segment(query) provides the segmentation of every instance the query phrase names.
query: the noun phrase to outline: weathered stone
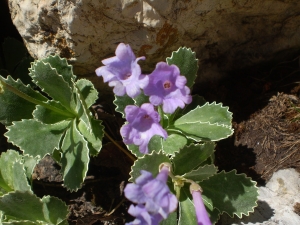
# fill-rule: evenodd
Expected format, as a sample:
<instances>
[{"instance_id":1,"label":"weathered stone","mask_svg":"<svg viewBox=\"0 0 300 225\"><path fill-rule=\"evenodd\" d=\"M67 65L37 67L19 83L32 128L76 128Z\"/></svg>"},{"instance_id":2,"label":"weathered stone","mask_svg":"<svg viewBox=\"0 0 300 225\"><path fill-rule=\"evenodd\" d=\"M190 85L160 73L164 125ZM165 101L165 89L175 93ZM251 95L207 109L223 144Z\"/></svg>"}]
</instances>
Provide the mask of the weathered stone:
<instances>
[{"instance_id":1,"label":"weathered stone","mask_svg":"<svg viewBox=\"0 0 300 225\"><path fill-rule=\"evenodd\" d=\"M199 59L201 78L206 79L221 75L220 71L226 71L240 68L269 60L279 59L285 53L289 54L297 52L300 48L300 0L224 0L220 1L210 0L185 0L179 1L163 0L70 0L66 1L48 0L9 0L10 11L13 22L19 31L31 55L35 58L41 58L53 53L57 53L66 58L74 65L75 73L79 75L94 74L94 70L101 65L102 59L113 55L118 42L130 43L137 56L147 56L147 61L141 64L145 71L151 71L157 61L165 60L172 52L182 46L190 47L196 52ZM92 80L96 83L96 77Z\"/></svg>"}]
</instances>

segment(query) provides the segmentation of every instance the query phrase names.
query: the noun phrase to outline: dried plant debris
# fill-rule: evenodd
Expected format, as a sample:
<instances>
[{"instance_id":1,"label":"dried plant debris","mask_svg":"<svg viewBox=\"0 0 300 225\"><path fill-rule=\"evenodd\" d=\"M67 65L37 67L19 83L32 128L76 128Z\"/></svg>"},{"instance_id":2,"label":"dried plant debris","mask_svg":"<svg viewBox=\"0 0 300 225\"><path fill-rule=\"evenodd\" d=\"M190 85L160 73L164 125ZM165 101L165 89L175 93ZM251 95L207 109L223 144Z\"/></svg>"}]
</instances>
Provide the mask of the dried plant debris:
<instances>
[{"instance_id":1,"label":"dried plant debris","mask_svg":"<svg viewBox=\"0 0 300 225\"><path fill-rule=\"evenodd\" d=\"M269 101L269 104L261 110L253 114L249 120L239 124L243 128L236 137L235 144L236 146L240 145L244 145L252 149L256 155L256 164L253 169L259 174L261 174L262 178L268 180L273 173L280 169L293 167L300 172L300 150L299 152L300 144L300 101L298 97L294 95L290 95L282 93L278 93L277 96L273 96Z\"/></svg>"}]
</instances>

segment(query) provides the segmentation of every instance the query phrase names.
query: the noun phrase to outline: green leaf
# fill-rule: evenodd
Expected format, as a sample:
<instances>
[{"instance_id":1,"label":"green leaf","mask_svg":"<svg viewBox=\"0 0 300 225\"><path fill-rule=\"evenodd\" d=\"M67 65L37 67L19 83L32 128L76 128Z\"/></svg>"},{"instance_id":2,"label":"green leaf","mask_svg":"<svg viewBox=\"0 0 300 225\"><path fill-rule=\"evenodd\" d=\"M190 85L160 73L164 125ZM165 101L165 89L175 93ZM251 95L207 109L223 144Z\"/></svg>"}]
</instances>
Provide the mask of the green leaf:
<instances>
[{"instance_id":1,"label":"green leaf","mask_svg":"<svg viewBox=\"0 0 300 225\"><path fill-rule=\"evenodd\" d=\"M80 188L83 181L86 175L88 169L89 157L89 151L87 142L81 134L76 127L76 121L74 120L71 126L67 131L62 143L61 149L63 153L62 154L61 162L62 166L61 172L63 173L64 185L68 190L72 191L76 191Z\"/></svg>"},{"instance_id":2,"label":"green leaf","mask_svg":"<svg viewBox=\"0 0 300 225\"><path fill-rule=\"evenodd\" d=\"M130 97L127 95L123 95L125 96L115 96L115 100L112 102L116 105L116 109L115 110L120 113L121 113L123 118L125 118L125 113L124 111L126 106L129 105L134 105L135 101Z\"/></svg>"},{"instance_id":3,"label":"green leaf","mask_svg":"<svg viewBox=\"0 0 300 225\"><path fill-rule=\"evenodd\" d=\"M162 143L163 147L162 148L164 153L172 155L174 155L176 151L180 151L178 150L182 148L187 144L187 140L183 135L177 134L170 134L166 140L164 141L163 139Z\"/></svg>"},{"instance_id":4,"label":"green leaf","mask_svg":"<svg viewBox=\"0 0 300 225\"><path fill-rule=\"evenodd\" d=\"M214 102L210 104L208 103L202 106L199 106L195 109L186 114L177 120L176 120L175 124L189 123L202 122L209 122L210 124L214 124L216 123L220 125L229 126L231 126L232 114L232 113L228 111L228 107L223 107L221 103L217 104Z\"/></svg>"},{"instance_id":5,"label":"green leaf","mask_svg":"<svg viewBox=\"0 0 300 225\"><path fill-rule=\"evenodd\" d=\"M73 75L73 71L72 66L68 64L66 59L65 58L61 58L57 55L51 56L53 55L51 55L46 58L43 58L41 61L45 63L45 64L48 63L52 66L51 67L56 69L57 73L63 77L64 81L66 81L69 85L72 89L73 87L73 82L75 81L76 77L77 76Z\"/></svg>"},{"instance_id":6,"label":"green leaf","mask_svg":"<svg viewBox=\"0 0 300 225\"><path fill-rule=\"evenodd\" d=\"M0 106L1 104L0 111L0 122L6 125L10 125L14 121L18 121L22 119L28 119L32 118L32 112L35 108L36 105L20 97L14 93L10 91L6 84L13 87L18 90L22 93L34 99L41 101L45 101L49 100L39 93L33 90L29 85L25 86L19 79L16 81L9 75L6 80L0 76ZM1 85L1 82L6 83Z\"/></svg>"},{"instance_id":7,"label":"green leaf","mask_svg":"<svg viewBox=\"0 0 300 225\"><path fill-rule=\"evenodd\" d=\"M12 126L7 127L8 131L4 134L8 139L8 141L19 147L23 151L28 154L34 157L38 156L42 158L47 154L51 155L54 149L59 147L59 143L66 129L69 125L71 121L64 121L54 124L44 124L35 120L21 120L23 121L13 122Z\"/></svg>"},{"instance_id":8,"label":"green leaf","mask_svg":"<svg viewBox=\"0 0 300 225\"><path fill-rule=\"evenodd\" d=\"M35 224L58 224L64 220L67 216L68 212L67 207L62 201L54 197L47 196L42 199L40 199L36 196L30 192L22 192L16 191L0 197L0 210L3 211L6 216L14 217L17 221L24 221L20 224L25 224L26 220L32 222Z\"/></svg>"},{"instance_id":9,"label":"green leaf","mask_svg":"<svg viewBox=\"0 0 300 225\"><path fill-rule=\"evenodd\" d=\"M193 85L197 75L198 65L198 59L196 58L196 54L189 48L184 47L180 47L177 51L173 52L170 58L169 56L166 60L169 65L174 64L179 67L181 75L184 75L187 79L187 85L190 89Z\"/></svg>"},{"instance_id":10,"label":"green leaf","mask_svg":"<svg viewBox=\"0 0 300 225\"><path fill-rule=\"evenodd\" d=\"M41 225L39 224L44 225L42 222L36 223L37 222L25 221L18 221L8 220L11 222L2 222L3 225Z\"/></svg>"},{"instance_id":11,"label":"green leaf","mask_svg":"<svg viewBox=\"0 0 300 225\"><path fill-rule=\"evenodd\" d=\"M75 93L77 104L76 102L76 107L75 111L77 112L78 117L80 121L84 122L88 129L89 130L93 129L92 128L91 119L91 113L87 106L85 101L82 95L78 92Z\"/></svg>"},{"instance_id":12,"label":"green leaf","mask_svg":"<svg viewBox=\"0 0 300 225\"><path fill-rule=\"evenodd\" d=\"M192 144L188 146L186 146L178 152L174 154L176 155L171 159L174 165L174 174L177 175L182 175L191 171L197 169L197 167L209 157L213 154L215 145L213 142L207 142L203 144Z\"/></svg>"},{"instance_id":13,"label":"green leaf","mask_svg":"<svg viewBox=\"0 0 300 225\"><path fill-rule=\"evenodd\" d=\"M57 112L53 110L40 105L36 105L36 109L34 110L32 114L34 118L35 119L43 123L50 124L58 123L59 122L65 120L69 120L75 118L75 116L72 118ZM56 108L63 111L66 111L66 108L64 107L58 102L52 100L48 100L50 101L45 102L45 104Z\"/></svg>"},{"instance_id":14,"label":"green leaf","mask_svg":"<svg viewBox=\"0 0 300 225\"><path fill-rule=\"evenodd\" d=\"M0 187L7 192L16 190L23 191L31 191L31 189L28 183L24 167L24 164L20 161L22 160L22 156L18 154L19 153L13 150L8 150L8 151L1 154L0 161L0 173L1 171Z\"/></svg>"},{"instance_id":15,"label":"green leaf","mask_svg":"<svg viewBox=\"0 0 300 225\"><path fill-rule=\"evenodd\" d=\"M197 169L187 173L183 175L184 178L192 180L196 182L199 182L205 179L206 179L211 176L216 174L218 170L214 165L206 165L202 167L200 167Z\"/></svg>"},{"instance_id":16,"label":"green leaf","mask_svg":"<svg viewBox=\"0 0 300 225\"><path fill-rule=\"evenodd\" d=\"M159 173L159 165L164 162L166 162L171 163L169 157L161 152L158 153L153 151L151 154L144 155L142 158L138 158L135 162L130 173L131 177L130 177L129 181L133 182L138 177L141 175L140 172L141 170L145 170L149 172L151 172L154 177Z\"/></svg>"},{"instance_id":17,"label":"green leaf","mask_svg":"<svg viewBox=\"0 0 300 225\"><path fill-rule=\"evenodd\" d=\"M240 219L243 214L248 216L251 211L252 213L257 205L258 189L256 186L256 182L245 176L245 174L236 174L236 170L231 170L233 171L227 172L223 171L215 175L204 181L200 182L200 186L202 187L203 191L202 195L205 200L212 203L213 207L217 208L221 213L225 212L232 217L236 214Z\"/></svg>"},{"instance_id":18,"label":"green leaf","mask_svg":"<svg viewBox=\"0 0 300 225\"><path fill-rule=\"evenodd\" d=\"M134 101L135 105L140 106L145 103L149 103L149 96L144 95L143 91L141 94L134 98Z\"/></svg>"},{"instance_id":19,"label":"green leaf","mask_svg":"<svg viewBox=\"0 0 300 225\"><path fill-rule=\"evenodd\" d=\"M91 107L94 104L98 97L98 93L91 81L84 79L79 79L76 83L76 85L79 91L83 97L83 98L85 101L87 108Z\"/></svg>"},{"instance_id":20,"label":"green leaf","mask_svg":"<svg viewBox=\"0 0 300 225\"><path fill-rule=\"evenodd\" d=\"M81 121L79 122L78 127L79 130L84 137L87 141L88 142L88 146L90 153L90 155L95 156L99 153L102 147L102 139L104 135L104 126L100 124L103 122L101 121L93 119L91 121L92 126L92 130L90 132L88 129L86 125Z\"/></svg>"},{"instance_id":21,"label":"green leaf","mask_svg":"<svg viewBox=\"0 0 300 225\"><path fill-rule=\"evenodd\" d=\"M181 117L175 121L174 126L176 129L180 130L188 136L195 136L204 140L208 140L215 141L225 138L233 134L233 130L231 127L232 113L228 111L228 107L223 107L222 104L217 104L214 102L211 104L206 104L200 107L200 106Z\"/></svg>"},{"instance_id":22,"label":"green leaf","mask_svg":"<svg viewBox=\"0 0 300 225\"><path fill-rule=\"evenodd\" d=\"M30 72L29 74L32 78L35 84L37 85L46 93L56 101L60 102L63 106L71 112L74 112L74 109L76 106L75 100L73 94L73 86L70 86L69 82L65 81L63 76L59 74L55 68L51 67L51 65L40 60L34 62L29 70Z\"/></svg>"},{"instance_id":23,"label":"green leaf","mask_svg":"<svg viewBox=\"0 0 300 225\"><path fill-rule=\"evenodd\" d=\"M158 152L162 150L163 146L162 147L162 142L163 138L162 137L158 135L154 135L150 140L148 145L148 149L149 153L153 151Z\"/></svg>"},{"instance_id":24,"label":"green leaf","mask_svg":"<svg viewBox=\"0 0 300 225\"><path fill-rule=\"evenodd\" d=\"M194 205L191 199L187 197L186 193L183 191L180 192L179 211L179 218L178 225L197 225L197 221L196 218Z\"/></svg>"},{"instance_id":25,"label":"green leaf","mask_svg":"<svg viewBox=\"0 0 300 225\"><path fill-rule=\"evenodd\" d=\"M158 135L154 135L150 140L148 144L148 151L151 152L153 151L158 152L163 149L162 142L162 137ZM132 144L128 145L127 146L127 147L132 153L133 154L137 157L142 157L145 155L139 151L139 146Z\"/></svg>"},{"instance_id":26,"label":"green leaf","mask_svg":"<svg viewBox=\"0 0 300 225\"><path fill-rule=\"evenodd\" d=\"M44 216L47 222L48 221L52 223L50 224L60 224L66 217L68 213L68 209L65 203L63 202L59 199L55 197L49 196L45 196L41 199L43 203L43 210Z\"/></svg>"},{"instance_id":27,"label":"green leaf","mask_svg":"<svg viewBox=\"0 0 300 225\"><path fill-rule=\"evenodd\" d=\"M23 159L24 167L26 174L27 177L31 182L32 178L32 174L35 167L38 162L39 162L40 158L38 156L34 157L27 155L23 155Z\"/></svg>"},{"instance_id":28,"label":"green leaf","mask_svg":"<svg viewBox=\"0 0 300 225\"><path fill-rule=\"evenodd\" d=\"M177 223L177 212L175 211L171 213L170 213L167 218L168 219L166 219L159 223L159 225L176 225Z\"/></svg>"},{"instance_id":29,"label":"green leaf","mask_svg":"<svg viewBox=\"0 0 300 225\"><path fill-rule=\"evenodd\" d=\"M128 149L129 150L130 150L132 154L133 154L137 157L142 157L145 155L139 151L139 146L132 144L128 145L126 145Z\"/></svg>"}]
</instances>

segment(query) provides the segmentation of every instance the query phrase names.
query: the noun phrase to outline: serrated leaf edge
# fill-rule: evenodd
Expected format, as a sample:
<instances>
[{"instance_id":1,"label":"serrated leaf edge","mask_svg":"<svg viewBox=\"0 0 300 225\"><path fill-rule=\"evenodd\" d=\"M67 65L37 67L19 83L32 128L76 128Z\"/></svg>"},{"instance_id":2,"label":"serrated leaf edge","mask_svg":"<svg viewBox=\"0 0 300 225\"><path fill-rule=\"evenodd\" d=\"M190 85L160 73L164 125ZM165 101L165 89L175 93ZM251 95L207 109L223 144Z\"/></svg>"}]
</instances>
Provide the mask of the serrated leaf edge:
<instances>
[{"instance_id":1,"label":"serrated leaf edge","mask_svg":"<svg viewBox=\"0 0 300 225\"><path fill-rule=\"evenodd\" d=\"M228 172L227 172L224 170L223 170L217 174L223 173L226 174L227 174L233 171L234 171L234 175L238 176L242 176L249 180L250 180L250 182L254 184L253 186L256 190L257 194L257 198L259 195L259 191L258 193L259 190L257 186L257 182L252 180L250 176L249 178L245 173L242 173L238 174L236 169L234 169L232 170ZM242 219L241 218L244 216L242 215L249 216L249 214L254 212L254 207L255 209L258 205L257 203L258 199L259 198L256 199L255 204L252 208L252 210L250 210L246 213L242 212L240 214L236 213L233 213L233 215L229 215L226 211L222 211L222 213L217 207L213 207L215 208L221 212L221 214L226 213L229 217L233 218L235 214L238 218Z\"/></svg>"},{"instance_id":2,"label":"serrated leaf edge","mask_svg":"<svg viewBox=\"0 0 300 225\"><path fill-rule=\"evenodd\" d=\"M67 189L67 191L74 192L72 191L76 192L81 188L85 180L87 172L88 172L88 168L90 160L89 153L88 151L88 156L89 160L88 163L87 168L83 176L83 178L81 182L79 187L73 190L74 189L67 188L69 187L65 185L65 182L63 182L63 185L61 185ZM73 125L78 132L79 134L85 142L86 143L82 143L86 145L86 147L88 150L89 152L88 143L88 142L84 137L75 124ZM62 180L64 181L64 175L61 170L60 171L62 174ZM64 141L63 139L62 141Z\"/></svg>"},{"instance_id":3,"label":"serrated leaf edge","mask_svg":"<svg viewBox=\"0 0 300 225\"><path fill-rule=\"evenodd\" d=\"M137 157L139 158L133 162L135 163L131 166L131 170L129 174L130 176L131 177L127 180L130 182L133 182L132 177L133 167L135 166L139 159L143 159L144 158L155 154L158 155L162 155L169 156L166 154L161 150L157 152L158 151L153 150L151 153L145 154L141 157Z\"/></svg>"},{"instance_id":4,"label":"serrated leaf edge","mask_svg":"<svg viewBox=\"0 0 300 225\"><path fill-rule=\"evenodd\" d=\"M41 200L46 197L54 198L61 201L67 209L67 206L65 202L58 198L54 196L46 195L48 196L43 196L43 198L40 198L30 190L30 193L29 191L25 192L26 194L27 192L32 195L39 199L39 201L42 205L46 203ZM3 197L12 193L24 193L24 192L20 191L16 190L18 191L15 191L9 192L1 196L0 197L0 198L4 198ZM21 221L27 222L25 221L34 222L38 222L38 219L37 221L25 220L18 220L15 222L23 222ZM48 223L48 221L39 221L43 223L46 222ZM4 222L7 224L9 224L9 222L3 221ZM4 216L6 215L2 210L1 213L2 211ZM10 221L12 222L15 220ZM67 210L68 212L70 211L68 210ZM67 219L67 214L66 217ZM44 212L43 213L44 215Z\"/></svg>"},{"instance_id":5,"label":"serrated leaf edge","mask_svg":"<svg viewBox=\"0 0 300 225\"><path fill-rule=\"evenodd\" d=\"M11 125L7 127L6 126L7 131L8 132L4 133L4 135L7 139L7 141L18 147L19 147L22 152L23 155L25 150L22 149L21 146L20 146L16 144L12 141L11 142L9 136L5 135L10 131L10 127L15 125L15 123L13 122L20 122L32 120L37 122L46 126L47 125L54 125L52 124L45 124L37 120L33 119L22 119L21 121L13 121L12 124L13 125ZM57 123L54 124L57 124L62 123L66 121L64 120L62 121L61 121ZM33 156L27 153L24 154L27 155L34 157ZM40 157L41 160L43 158L47 155L42 156L44 157ZM68 129L68 128L69 127L65 128ZM58 147L60 146L55 146ZM37 157L36 155L35 157ZM53 150L54 152L54 149Z\"/></svg>"},{"instance_id":6,"label":"serrated leaf edge","mask_svg":"<svg viewBox=\"0 0 300 225\"><path fill-rule=\"evenodd\" d=\"M207 164L201 167L199 167L195 170L191 170L189 173L191 173L191 172L199 170L207 166L211 166L210 165L214 166L214 169L215 167L218 171L218 167L213 164ZM215 175L216 174L213 174L204 179L197 181L194 182L200 182L206 180L211 177ZM188 174L188 173L184 173L186 174L180 175L183 177L187 174Z\"/></svg>"},{"instance_id":7,"label":"serrated leaf edge","mask_svg":"<svg viewBox=\"0 0 300 225\"><path fill-rule=\"evenodd\" d=\"M72 80L73 87L71 87L69 83L66 81L65 80L63 76L59 74L55 67L54 69L49 62L45 63L45 62L41 60L38 60L34 62L33 61L31 69L30 67L29 69L30 73L28 74L31 76L32 80L35 84L41 88L41 90L48 94L48 92L43 88L39 86L39 82L33 79L38 76L36 76L31 72L35 72L35 68L34 70L33 65L37 65L38 62L40 62L44 64L45 65L49 65L51 70L55 72L57 76L62 78L62 82L66 83L69 88L70 94L73 98L73 92L75 84ZM66 108L69 112L74 113L72 108L70 107L71 108ZM50 96L53 99L51 100L56 100L54 99ZM78 91L77 88L76 90Z\"/></svg>"},{"instance_id":8,"label":"serrated leaf edge","mask_svg":"<svg viewBox=\"0 0 300 225\"><path fill-rule=\"evenodd\" d=\"M194 109L190 111L186 114L177 119L174 123L175 126L176 121L177 121L184 116L186 116L192 112L198 109L200 109L206 106L211 106L213 105L218 106L220 105L222 109L226 109L227 112L231 118L231 122L232 121L232 117L233 113L229 111L229 107L227 106L223 106L223 104L221 103L216 103L215 101L211 103L207 102L204 105L200 106L199 105ZM209 123L209 124L211 123L208 121L196 121L192 122L184 122L187 123L193 123L197 122L202 123ZM230 127L232 126L216 123L212 123L214 124L211 124L212 125L216 124L225 126ZM182 124L181 122L180 124Z\"/></svg>"},{"instance_id":9,"label":"serrated leaf edge","mask_svg":"<svg viewBox=\"0 0 300 225\"><path fill-rule=\"evenodd\" d=\"M196 52L192 51L192 50L191 48L187 48L185 45L184 47L180 47L175 51L172 52L171 56L166 58L166 61L171 60L174 56L174 55L179 53L179 51L184 50L190 51L195 57L195 61L198 62L198 59L196 57ZM198 65L197 63L197 67L199 67Z\"/></svg>"},{"instance_id":10,"label":"serrated leaf edge","mask_svg":"<svg viewBox=\"0 0 300 225\"><path fill-rule=\"evenodd\" d=\"M81 78L83 79L80 79L75 82L73 82L75 87L76 87L77 91L83 100L83 98L81 92L78 87L77 84L78 81L82 81L81 80L90 82L92 85L92 89L96 91L97 91L95 87L91 81L87 79ZM87 106L85 101L84 101L86 106ZM93 105L95 103L94 101ZM98 92L97 93L98 95Z\"/></svg>"}]
</instances>

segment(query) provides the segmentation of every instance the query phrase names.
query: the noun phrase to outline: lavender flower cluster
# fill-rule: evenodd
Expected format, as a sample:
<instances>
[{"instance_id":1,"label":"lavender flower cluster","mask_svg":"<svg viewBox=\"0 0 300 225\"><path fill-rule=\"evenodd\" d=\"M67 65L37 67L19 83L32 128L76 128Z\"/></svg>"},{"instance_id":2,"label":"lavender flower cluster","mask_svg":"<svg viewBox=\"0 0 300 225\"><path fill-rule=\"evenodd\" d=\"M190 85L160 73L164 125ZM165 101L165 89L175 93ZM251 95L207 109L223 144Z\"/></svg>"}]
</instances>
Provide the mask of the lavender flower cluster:
<instances>
[{"instance_id":1,"label":"lavender flower cluster","mask_svg":"<svg viewBox=\"0 0 300 225\"><path fill-rule=\"evenodd\" d=\"M191 103L192 99L190 94L190 90L186 85L187 81L185 77L180 75L179 68L175 65L169 65L164 62L158 62L155 69L151 74L147 75L142 74L141 69L138 63L139 60L145 60L145 57L136 58L130 46L120 42L115 52L115 56L101 61L105 65L96 69L96 74L103 77L104 82L108 82L109 86L114 87L113 92L118 96L122 96L126 94L130 97L134 98L141 94L141 89L148 96L150 103L146 103L139 107L132 105L126 106L125 111L127 123L121 129L121 133L125 144L134 144L139 146L139 151L144 154L148 154L148 144L150 140L154 135L158 135L166 139L168 136L166 131L160 126L160 116L155 110L154 106L162 106L164 113L173 113L178 107L183 108L187 104Z\"/></svg>"}]
</instances>

